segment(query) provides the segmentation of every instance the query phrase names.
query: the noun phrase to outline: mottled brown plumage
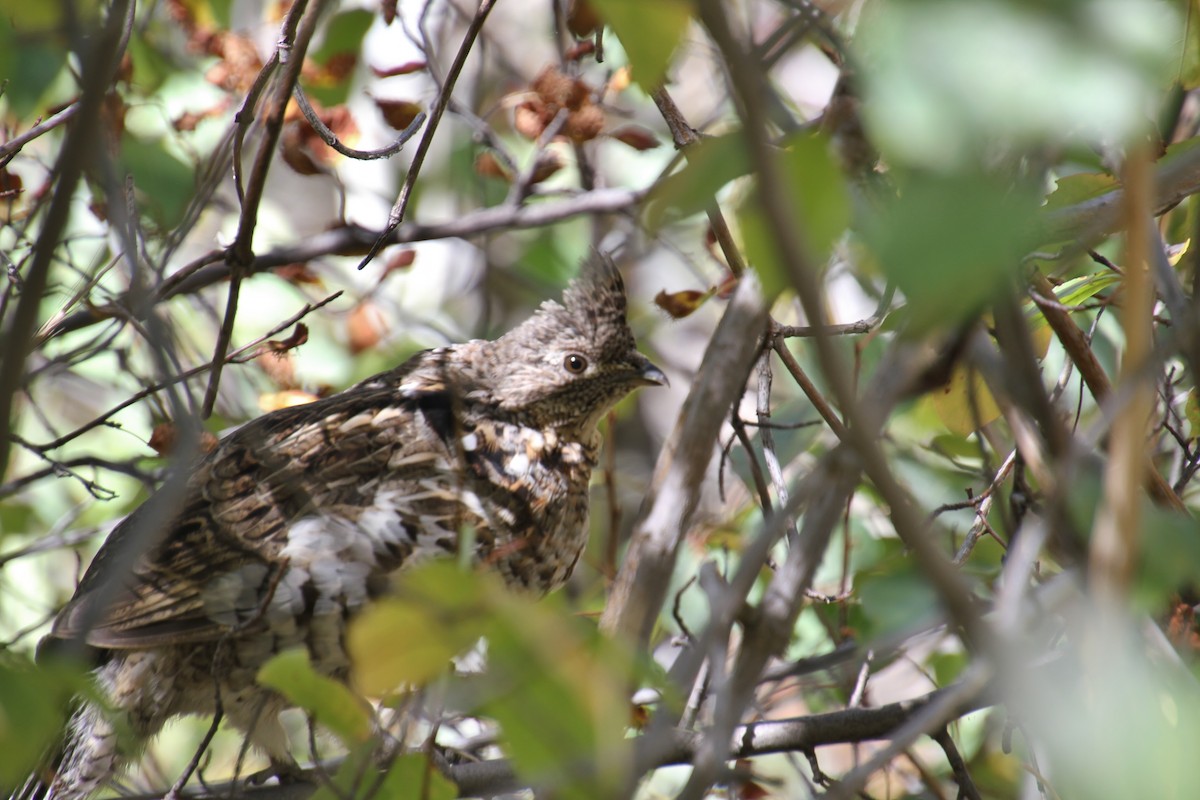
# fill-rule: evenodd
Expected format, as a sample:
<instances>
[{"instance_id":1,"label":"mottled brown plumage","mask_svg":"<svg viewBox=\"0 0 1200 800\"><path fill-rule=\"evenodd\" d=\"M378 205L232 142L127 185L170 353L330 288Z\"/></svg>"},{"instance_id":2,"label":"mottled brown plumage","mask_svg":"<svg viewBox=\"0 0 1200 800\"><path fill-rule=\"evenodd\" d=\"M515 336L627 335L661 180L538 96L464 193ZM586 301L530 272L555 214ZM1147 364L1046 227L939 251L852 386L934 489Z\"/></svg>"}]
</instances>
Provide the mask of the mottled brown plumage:
<instances>
[{"instance_id":1,"label":"mottled brown plumage","mask_svg":"<svg viewBox=\"0 0 1200 800\"><path fill-rule=\"evenodd\" d=\"M587 538L588 486L600 444L597 422L615 403L638 386L665 383L663 374L639 353L625 319L625 294L612 261L597 254L559 303L548 302L530 319L496 341L473 341L420 353L399 367L321 401L270 413L234 431L196 465L177 513L171 516L160 543L123 574L115 572L122 542L136 527L146 505L115 529L53 627L52 637L82 640L99 655L98 682L141 742L177 714L213 714L218 686L222 711L277 762L288 758L276 717L284 702L253 683L258 667L287 647L305 646L319 671L343 679L350 667L342 643L347 620L388 586L393 573L427 556L454 554L469 540L475 561L496 570L511 584L540 594L555 589L569 577ZM110 778L121 763L112 721L94 705L84 703L75 714L50 796L67 800L86 797Z\"/></svg>"}]
</instances>

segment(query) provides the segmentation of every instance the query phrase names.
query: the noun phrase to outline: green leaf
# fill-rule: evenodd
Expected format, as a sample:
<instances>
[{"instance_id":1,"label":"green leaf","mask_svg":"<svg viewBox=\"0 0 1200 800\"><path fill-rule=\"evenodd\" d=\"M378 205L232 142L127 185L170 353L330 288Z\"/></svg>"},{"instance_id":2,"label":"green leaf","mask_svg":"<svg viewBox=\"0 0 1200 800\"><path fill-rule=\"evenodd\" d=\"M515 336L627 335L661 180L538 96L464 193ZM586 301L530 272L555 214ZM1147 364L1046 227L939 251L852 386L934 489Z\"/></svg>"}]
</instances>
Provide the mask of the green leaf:
<instances>
[{"instance_id":1,"label":"green leaf","mask_svg":"<svg viewBox=\"0 0 1200 800\"><path fill-rule=\"evenodd\" d=\"M493 691L481 709L500 723L503 741L516 769L531 781L553 785L556 798L616 797L627 770L631 753L623 737L632 713L626 688L633 682L633 657L616 642L600 635L594 624L571 616L556 597L534 604L527 598L514 596L496 582L493 599L497 610L488 632L489 676ZM579 764L596 765L598 772L582 774Z\"/></svg>"},{"instance_id":2,"label":"green leaf","mask_svg":"<svg viewBox=\"0 0 1200 800\"><path fill-rule=\"evenodd\" d=\"M1163 40L1177 43L1184 30L1181 17L1168 3L1079 0L1050 3L1010 2L1003 0L913 0L882 4L864 19L855 37L859 52L871 54L862 67L864 119L892 168L906 164L937 168L975 163L997 151L998 141L1020 148L1099 141L1127 141L1144 134L1146 97L1158 97L1160 85L1175 71L1178 46L1162 46Z\"/></svg>"},{"instance_id":3,"label":"green leaf","mask_svg":"<svg viewBox=\"0 0 1200 800\"><path fill-rule=\"evenodd\" d=\"M121 152L121 162L133 177L140 209L162 229L170 229L180 222L193 194L194 188L194 171L191 165L185 164L167 150L162 140L147 140L127 133L122 137Z\"/></svg>"},{"instance_id":4,"label":"green leaf","mask_svg":"<svg viewBox=\"0 0 1200 800\"><path fill-rule=\"evenodd\" d=\"M317 64L326 65L332 57L348 53L357 53L361 47L363 40L375 17L375 13L362 9L355 9L335 14L325 27L320 46L309 55Z\"/></svg>"},{"instance_id":5,"label":"green leaf","mask_svg":"<svg viewBox=\"0 0 1200 800\"><path fill-rule=\"evenodd\" d=\"M86 682L78 670L54 662L34 665L26 659L4 654L0 656L0 754L0 786L18 786L36 765L48 747L60 736L67 717L70 698L77 693L86 692Z\"/></svg>"},{"instance_id":6,"label":"green leaf","mask_svg":"<svg viewBox=\"0 0 1200 800\"><path fill-rule=\"evenodd\" d=\"M841 238L850 222L850 200L843 173L832 157L828 137L823 135L799 134L785 140L782 161L786 186L792 191L795 205L800 215L798 223L803 233L810 263L815 266L824 265L828 259L834 244Z\"/></svg>"},{"instance_id":7,"label":"green leaf","mask_svg":"<svg viewBox=\"0 0 1200 800\"><path fill-rule=\"evenodd\" d=\"M654 91L665 82L667 71L674 53L686 32L692 16L692 3L687 0L592 0L593 5L621 42L630 63L632 79L647 93Z\"/></svg>"},{"instance_id":8,"label":"green leaf","mask_svg":"<svg viewBox=\"0 0 1200 800\"><path fill-rule=\"evenodd\" d=\"M682 169L666 177L653 189L647 205L646 224L653 232L669 222L680 220L704 211L714 204L717 193L729 182L750 172L750 165L740 131L722 136L705 138L685 150L686 162Z\"/></svg>"},{"instance_id":9,"label":"green leaf","mask_svg":"<svg viewBox=\"0 0 1200 800\"><path fill-rule=\"evenodd\" d=\"M46 36L23 35L23 28L0 23L0 81L7 82L2 95L11 115L20 120L33 122L27 118L40 114L43 97L67 64L67 52L56 39ZM34 3L20 3L22 7L49 9L55 16L55 24L60 10L56 4ZM27 21L35 25L40 20L34 19Z\"/></svg>"},{"instance_id":10,"label":"green leaf","mask_svg":"<svg viewBox=\"0 0 1200 800\"><path fill-rule=\"evenodd\" d=\"M1055 287L1054 293L1056 301L1067 306L1080 306L1102 291L1121 284L1123 277L1109 270L1106 270L1071 279ZM1025 303L1025 312L1031 327L1031 331L1036 337L1040 330L1048 326L1048 321L1035 303L1031 300Z\"/></svg>"},{"instance_id":11,"label":"green leaf","mask_svg":"<svg viewBox=\"0 0 1200 800\"><path fill-rule=\"evenodd\" d=\"M371 716L364 702L340 682L316 672L310 662L308 652L303 649L292 649L277 655L261 667L256 678L260 684L278 691L292 703L312 713L318 722L348 744L365 741L371 734Z\"/></svg>"},{"instance_id":12,"label":"green leaf","mask_svg":"<svg viewBox=\"0 0 1200 800\"><path fill-rule=\"evenodd\" d=\"M915 173L900 181L899 198L886 210L864 223L864 238L875 251L882 269L907 296L912 330L918 332L949 326L978 313L1017 267L1022 256L1036 244L1039 197L1030 187L1005 185L993 176L968 172L945 175Z\"/></svg>"},{"instance_id":13,"label":"green leaf","mask_svg":"<svg viewBox=\"0 0 1200 800\"><path fill-rule=\"evenodd\" d=\"M1184 407L1184 414L1189 426L1188 436L1190 440L1194 440L1200 437L1200 399L1195 388L1193 388L1188 392Z\"/></svg>"},{"instance_id":14,"label":"green leaf","mask_svg":"<svg viewBox=\"0 0 1200 800\"><path fill-rule=\"evenodd\" d=\"M1142 550L1136 578L1137 595L1143 608L1157 612L1167 605L1170 597L1186 584L1195 580L1197 567L1200 562L1200 539L1195 521L1185 515L1156 508L1148 503L1144 506Z\"/></svg>"},{"instance_id":15,"label":"green leaf","mask_svg":"<svg viewBox=\"0 0 1200 800\"><path fill-rule=\"evenodd\" d=\"M451 562L439 560L404 573L393 596L374 605L352 623L347 634L347 647L354 670L355 684L368 695L386 694L402 685L420 685L444 673L453 658L469 649L485 632L487 615L480 588L480 576L464 571Z\"/></svg>"},{"instance_id":16,"label":"green leaf","mask_svg":"<svg viewBox=\"0 0 1200 800\"><path fill-rule=\"evenodd\" d=\"M359 58L363 40L375 17L375 13L362 9L355 9L337 14L329 20L320 46L308 56L321 67L329 67L335 59ZM342 69L322 71L321 79L305 85L307 90L315 100L327 108L345 103L349 95L351 81L340 77Z\"/></svg>"},{"instance_id":17,"label":"green leaf","mask_svg":"<svg viewBox=\"0 0 1200 800\"><path fill-rule=\"evenodd\" d=\"M774 244L774 239L765 217L756 191L741 204L736 215L746 258L762 282L764 297L770 301L790 285L790 280L778 258Z\"/></svg>"},{"instance_id":18,"label":"green leaf","mask_svg":"<svg viewBox=\"0 0 1200 800\"><path fill-rule=\"evenodd\" d=\"M1056 188L1047 198L1044 208L1048 211L1071 206L1081 202L1099 197L1120 188L1120 185L1113 176L1105 173L1078 173L1055 180Z\"/></svg>"},{"instance_id":19,"label":"green leaf","mask_svg":"<svg viewBox=\"0 0 1200 800\"><path fill-rule=\"evenodd\" d=\"M931 620L937 612L938 606L937 596L927 580L905 561L900 564L883 564L868 573L861 573L856 586L856 593L861 603L865 616L870 623L870 635L878 636L910 630L914 627ZM889 565L895 569L886 570Z\"/></svg>"},{"instance_id":20,"label":"green leaf","mask_svg":"<svg viewBox=\"0 0 1200 800\"><path fill-rule=\"evenodd\" d=\"M556 798L615 796L627 771L628 748L623 735L629 721L628 687L634 683L634 659L621 645L600 635L593 623L572 616L556 596L539 601L514 593L494 573L461 571L448 561L437 561L402 574L394 597L378 604L351 625L347 640L357 684L371 692L385 692L402 683L418 684L444 673L452 657L462 654L482 636L487 642L488 670L471 684L479 700L468 704L472 711L493 717L500 725L503 746L524 778L543 786L553 786ZM598 769L580 772L580 764L593 764Z\"/></svg>"}]
</instances>

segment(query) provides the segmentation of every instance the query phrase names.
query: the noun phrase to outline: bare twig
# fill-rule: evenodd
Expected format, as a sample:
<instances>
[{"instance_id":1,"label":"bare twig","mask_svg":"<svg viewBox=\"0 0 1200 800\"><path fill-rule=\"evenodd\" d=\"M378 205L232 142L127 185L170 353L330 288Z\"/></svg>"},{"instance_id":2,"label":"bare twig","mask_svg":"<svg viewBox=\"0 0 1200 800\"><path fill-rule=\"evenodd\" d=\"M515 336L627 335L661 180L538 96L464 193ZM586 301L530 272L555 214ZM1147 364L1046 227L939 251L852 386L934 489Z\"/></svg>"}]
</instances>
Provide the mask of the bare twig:
<instances>
[{"instance_id":1,"label":"bare twig","mask_svg":"<svg viewBox=\"0 0 1200 800\"><path fill-rule=\"evenodd\" d=\"M375 160L389 157L400 152L402 148L417 132L426 119L426 113L420 112L392 144L376 150L359 150L349 147L341 142L333 131L323 123L309 102L301 86L297 84L293 90L293 96L306 119L325 144L341 154L356 160Z\"/></svg>"},{"instance_id":2,"label":"bare twig","mask_svg":"<svg viewBox=\"0 0 1200 800\"><path fill-rule=\"evenodd\" d=\"M475 41L497 0L480 0L477 11L468 26L456 55L443 81L422 137L415 152L399 196L389 215L388 223L383 233L378 237L358 266L360 270L375 257L403 221L418 176L442 117L448 105L456 83Z\"/></svg>"},{"instance_id":3,"label":"bare twig","mask_svg":"<svg viewBox=\"0 0 1200 800\"><path fill-rule=\"evenodd\" d=\"M385 245L450 238L468 238L499 230L517 230L541 227L583 215L610 213L626 213L636 209L644 197L644 190L609 188L583 193L560 200L540 202L517 207L501 206L484 209L439 223L405 223L383 238ZM352 225L346 225L310 237L298 244L278 248L255 257L244 269L247 276L292 263L301 263L332 255L356 255L379 240L380 232ZM193 263L194 268L185 280L169 278L153 297L154 303L194 292L227 279L231 269L216 252ZM47 339L71 331L82 329L112 316L112 305L76 311L45 335ZM123 297L113 305L124 304Z\"/></svg>"},{"instance_id":4,"label":"bare twig","mask_svg":"<svg viewBox=\"0 0 1200 800\"><path fill-rule=\"evenodd\" d=\"M258 223L258 213L268 174L282 129L289 97L299 78L305 54L327 0L316 0L313 9L306 14L307 0L297 0L285 18L277 52L284 69L265 113L265 132L252 167L242 204L238 230L225 256L232 272L224 315L214 350L213 365L203 402L201 416L210 417L216 398L221 374L232 333L242 281L247 267L252 263L253 236Z\"/></svg>"},{"instance_id":5,"label":"bare twig","mask_svg":"<svg viewBox=\"0 0 1200 800\"><path fill-rule=\"evenodd\" d=\"M55 170L56 182L28 269L22 277L23 287L12 321L3 332L4 347L0 360L0 475L5 475L8 466L11 443L9 435L14 401L37 322L38 313L48 282L50 267L61 237L67 225L75 199L75 187L98 149L100 142L95 133L106 91L123 53L122 40L131 18L133 4L128 0L113 0L103 27L95 37L89 37L80 54L83 67L81 93L75 118L68 128Z\"/></svg>"},{"instance_id":6,"label":"bare twig","mask_svg":"<svg viewBox=\"0 0 1200 800\"><path fill-rule=\"evenodd\" d=\"M78 113L81 107L78 101L70 104L50 117L9 140L0 146L0 163L17 153L28 143L68 121Z\"/></svg>"}]
</instances>

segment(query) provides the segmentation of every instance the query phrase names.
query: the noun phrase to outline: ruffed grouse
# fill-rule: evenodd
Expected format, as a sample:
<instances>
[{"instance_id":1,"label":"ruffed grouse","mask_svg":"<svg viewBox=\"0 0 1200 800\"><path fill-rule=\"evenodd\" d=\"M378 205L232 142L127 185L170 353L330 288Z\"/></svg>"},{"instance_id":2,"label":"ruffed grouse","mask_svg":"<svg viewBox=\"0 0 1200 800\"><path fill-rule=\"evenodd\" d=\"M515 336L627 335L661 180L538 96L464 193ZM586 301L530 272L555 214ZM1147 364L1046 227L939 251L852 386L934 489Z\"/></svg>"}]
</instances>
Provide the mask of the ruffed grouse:
<instances>
[{"instance_id":1,"label":"ruffed grouse","mask_svg":"<svg viewBox=\"0 0 1200 800\"><path fill-rule=\"evenodd\" d=\"M255 684L256 672L271 656L287 648L306 647L317 670L344 679L350 666L342 642L348 619L388 586L391 575L425 556L454 554L468 541L475 562L498 571L509 584L542 594L560 586L569 577L587 541L588 483L601 445L596 423L620 400L638 386L667 383L664 374L639 352L625 318L626 302L621 276L609 258L595 254L559 303L546 302L530 319L495 341L477 340L418 353L402 365L325 399L263 415L229 435L195 465L182 500L173 509L157 543L128 570L116 572L117 554L149 503L121 523L98 553L72 599L56 620L51 637L82 640L101 664L94 673L108 703L123 718L117 723L96 705L84 701L73 715L55 774L36 776L23 792L65 800L83 799L110 779L129 754L118 752L116 731L123 725L142 743L178 714L214 714L218 690L223 714L278 764L289 761L277 715L285 706L283 699Z\"/></svg>"}]
</instances>

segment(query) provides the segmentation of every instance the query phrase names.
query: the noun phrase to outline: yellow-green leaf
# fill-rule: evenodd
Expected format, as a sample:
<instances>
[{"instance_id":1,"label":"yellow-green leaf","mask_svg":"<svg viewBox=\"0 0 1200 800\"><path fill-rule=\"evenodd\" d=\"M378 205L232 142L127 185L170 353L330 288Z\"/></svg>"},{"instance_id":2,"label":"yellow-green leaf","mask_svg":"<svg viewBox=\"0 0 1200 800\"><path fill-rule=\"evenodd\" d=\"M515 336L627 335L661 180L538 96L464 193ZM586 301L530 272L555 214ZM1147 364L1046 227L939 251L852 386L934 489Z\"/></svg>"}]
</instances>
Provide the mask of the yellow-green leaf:
<instances>
[{"instance_id":1,"label":"yellow-green leaf","mask_svg":"<svg viewBox=\"0 0 1200 800\"><path fill-rule=\"evenodd\" d=\"M371 734L371 719L366 704L343 684L326 676L318 674L313 668L306 650L292 649L276 655L260 669L257 678L259 683L280 692L292 703L312 713L318 722L347 743L362 742Z\"/></svg>"},{"instance_id":2,"label":"yellow-green leaf","mask_svg":"<svg viewBox=\"0 0 1200 800\"><path fill-rule=\"evenodd\" d=\"M1071 206L1084 201L1098 197L1120 188L1118 183L1111 175L1104 173L1078 173L1056 180L1056 189L1048 197L1045 204L1045 209L1050 210Z\"/></svg>"},{"instance_id":3,"label":"yellow-green leaf","mask_svg":"<svg viewBox=\"0 0 1200 800\"><path fill-rule=\"evenodd\" d=\"M374 605L351 624L347 634L347 648L354 667L354 680L359 689L370 695L386 694L400 686L422 684L445 672L453 658L467 650L483 635L486 622L486 609L481 603L479 583L489 576L472 574L447 561L436 561L404 573L393 596Z\"/></svg>"},{"instance_id":4,"label":"yellow-green leaf","mask_svg":"<svg viewBox=\"0 0 1200 800\"><path fill-rule=\"evenodd\" d=\"M686 0L593 0L593 5L619 39L628 57L633 79L647 93L654 91L664 83L673 54L682 40L692 17L692 3Z\"/></svg>"},{"instance_id":5,"label":"yellow-green leaf","mask_svg":"<svg viewBox=\"0 0 1200 800\"><path fill-rule=\"evenodd\" d=\"M706 138L688 147L685 152L686 162L683 168L665 178L653 189L647 205L646 220L647 227L654 231L671 221L682 219L701 212L713 205L718 191L732 180L750 172L750 166L740 131L722 136Z\"/></svg>"},{"instance_id":6,"label":"yellow-green leaf","mask_svg":"<svg viewBox=\"0 0 1200 800\"><path fill-rule=\"evenodd\" d=\"M936 389L927 396L934 410L945 426L954 433L965 436L975 430L977 425L982 426L996 419L1000 414L999 408L979 373L960 365L955 370L949 382L943 387ZM976 410L972 411L972 395ZM968 384L968 372L973 377Z\"/></svg>"}]
</instances>

